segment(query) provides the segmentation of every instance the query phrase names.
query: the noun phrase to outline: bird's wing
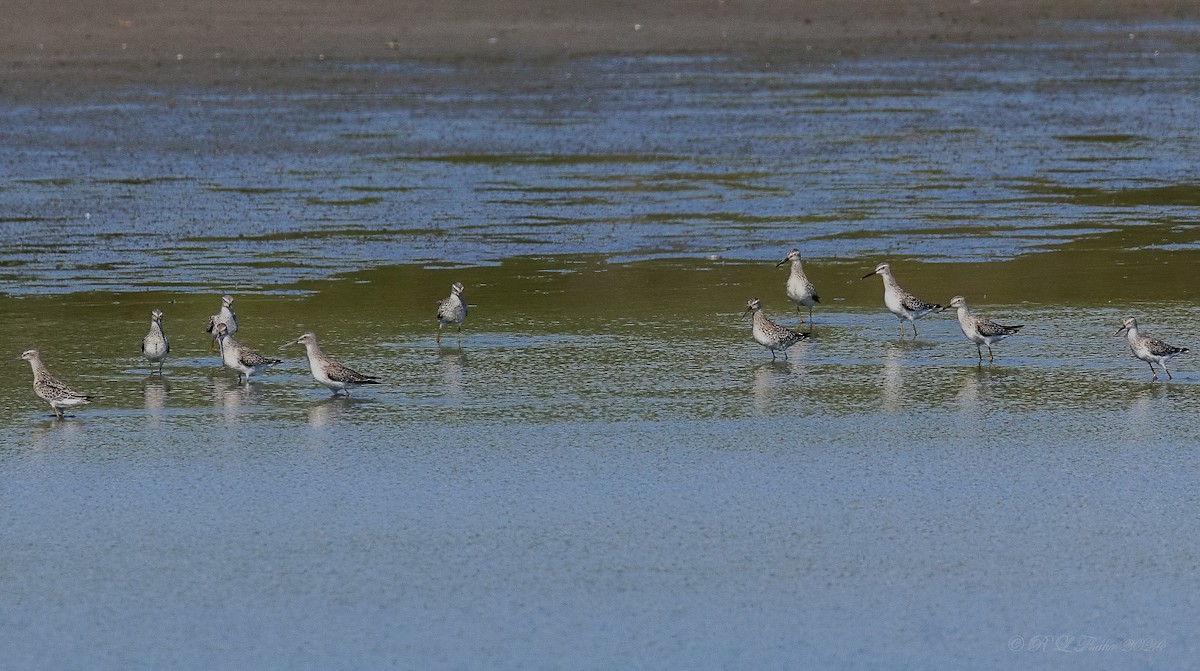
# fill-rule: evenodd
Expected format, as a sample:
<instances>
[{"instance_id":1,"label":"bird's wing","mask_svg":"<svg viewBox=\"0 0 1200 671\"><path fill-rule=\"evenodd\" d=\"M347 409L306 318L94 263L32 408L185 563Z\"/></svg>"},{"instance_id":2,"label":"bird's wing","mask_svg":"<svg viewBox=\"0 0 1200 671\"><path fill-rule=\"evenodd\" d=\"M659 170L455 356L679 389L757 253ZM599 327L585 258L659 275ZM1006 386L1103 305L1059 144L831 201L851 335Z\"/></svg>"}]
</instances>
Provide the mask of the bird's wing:
<instances>
[{"instance_id":1,"label":"bird's wing","mask_svg":"<svg viewBox=\"0 0 1200 671\"><path fill-rule=\"evenodd\" d=\"M991 337L1003 335L1008 336L1016 333L1025 325L1006 326L987 319L981 319L977 322L976 327L980 335L984 337Z\"/></svg>"},{"instance_id":2,"label":"bird's wing","mask_svg":"<svg viewBox=\"0 0 1200 671\"><path fill-rule=\"evenodd\" d=\"M370 376L362 374L336 362L328 361L325 365L325 373L331 379L338 382L349 383L369 383L379 379L375 376Z\"/></svg>"},{"instance_id":3,"label":"bird's wing","mask_svg":"<svg viewBox=\"0 0 1200 671\"><path fill-rule=\"evenodd\" d=\"M52 376L48 375L43 378L40 384L49 394L57 398L75 397L88 399L89 397L75 392L66 385Z\"/></svg>"},{"instance_id":4,"label":"bird's wing","mask_svg":"<svg viewBox=\"0 0 1200 671\"><path fill-rule=\"evenodd\" d=\"M1188 351L1186 348L1174 347L1157 338L1147 338L1146 345L1152 355L1159 356L1166 356Z\"/></svg>"},{"instance_id":5,"label":"bird's wing","mask_svg":"<svg viewBox=\"0 0 1200 671\"><path fill-rule=\"evenodd\" d=\"M280 364L283 360L275 359L269 359L256 351L245 348L241 348L238 353L240 363L248 367L259 367L267 365Z\"/></svg>"},{"instance_id":6,"label":"bird's wing","mask_svg":"<svg viewBox=\"0 0 1200 671\"><path fill-rule=\"evenodd\" d=\"M940 308L940 305L927 303L910 294L905 294L902 300L903 307L911 311L917 312L922 311L926 311Z\"/></svg>"},{"instance_id":7,"label":"bird's wing","mask_svg":"<svg viewBox=\"0 0 1200 671\"><path fill-rule=\"evenodd\" d=\"M770 326L773 327L773 335L781 340L794 342L798 342L806 339L809 337L807 334L801 333L775 323L770 321Z\"/></svg>"}]
</instances>

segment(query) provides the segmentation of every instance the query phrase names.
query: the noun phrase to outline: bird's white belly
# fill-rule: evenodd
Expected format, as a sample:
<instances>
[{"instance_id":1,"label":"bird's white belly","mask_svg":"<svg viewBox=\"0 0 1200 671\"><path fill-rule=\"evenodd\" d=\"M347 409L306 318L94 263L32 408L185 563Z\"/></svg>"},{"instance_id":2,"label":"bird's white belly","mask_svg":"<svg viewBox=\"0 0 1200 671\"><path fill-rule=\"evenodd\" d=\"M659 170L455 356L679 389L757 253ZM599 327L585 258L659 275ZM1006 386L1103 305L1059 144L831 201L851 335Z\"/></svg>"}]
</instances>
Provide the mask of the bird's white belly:
<instances>
[{"instance_id":1,"label":"bird's white belly","mask_svg":"<svg viewBox=\"0 0 1200 671\"><path fill-rule=\"evenodd\" d=\"M144 353L147 359L157 362L166 356L168 349L165 341L155 341L147 342L146 344Z\"/></svg>"},{"instance_id":2,"label":"bird's white belly","mask_svg":"<svg viewBox=\"0 0 1200 671\"><path fill-rule=\"evenodd\" d=\"M978 345L989 344L987 341L970 322L960 317L959 321L961 329L967 339Z\"/></svg>"},{"instance_id":3,"label":"bird's white belly","mask_svg":"<svg viewBox=\"0 0 1200 671\"><path fill-rule=\"evenodd\" d=\"M884 300L885 304L889 311L898 316L905 318L909 318L909 311L903 307L901 298L898 294L891 292L885 292Z\"/></svg>"},{"instance_id":4,"label":"bird's white belly","mask_svg":"<svg viewBox=\"0 0 1200 671\"><path fill-rule=\"evenodd\" d=\"M48 401L52 406L60 409L69 408L89 402L87 400L81 397L67 397Z\"/></svg>"},{"instance_id":5,"label":"bird's white belly","mask_svg":"<svg viewBox=\"0 0 1200 671\"><path fill-rule=\"evenodd\" d=\"M789 299L798 304L804 305L808 307L813 307L812 293L809 289L808 283L798 278L793 277L788 280L786 287L786 293Z\"/></svg>"},{"instance_id":6,"label":"bird's white belly","mask_svg":"<svg viewBox=\"0 0 1200 671\"><path fill-rule=\"evenodd\" d=\"M316 362L310 362L310 369L315 381L324 386L332 390L341 390L345 388L345 384L331 379L326 373L323 367Z\"/></svg>"},{"instance_id":7,"label":"bird's white belly","mask_svg":"<svg viewBox=\"0 0 1200 671\"><path fill-rule=\"evenodd\" d=\"M775 341L767 335L767 333L757 324L755 324L752 330L753 336L758 343L766 347L774 349L776 345Z\"/></svg>"},{"instance_id":8,"label":"bird's white belly","mask_svg":"<svg viewBox=\"0 0 1200 671\"><path fill-rule=\"evenodd\" d=\"M230 369L246 375L253 371L250 367L243 365L239 360L235 352L230 348L222 348L222 359L225 366Z\"/></svg>"}]
</instances>

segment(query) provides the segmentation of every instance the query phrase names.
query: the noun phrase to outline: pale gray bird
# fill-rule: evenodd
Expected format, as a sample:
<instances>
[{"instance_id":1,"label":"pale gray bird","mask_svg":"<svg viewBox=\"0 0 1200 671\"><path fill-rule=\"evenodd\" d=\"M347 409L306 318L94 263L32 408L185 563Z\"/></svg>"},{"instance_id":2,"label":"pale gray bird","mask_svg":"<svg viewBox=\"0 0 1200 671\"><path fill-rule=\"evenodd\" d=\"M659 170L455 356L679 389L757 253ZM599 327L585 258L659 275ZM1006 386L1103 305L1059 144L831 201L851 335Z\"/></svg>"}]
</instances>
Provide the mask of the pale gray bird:
<instances>
[{"instance_id":1,"label":"pale gray bird","mask_svg":"<svg viewBox=\"0 0 1200 671\"><path fill-rule=\"evenodd\" d=\"M162 374L162 366L170 350L169 341L163 329L163 312L157 308L151 311L151 319L149 332L143 339L141 349L143 355L151 364L159 363L158 374Z\"/></svg>"},{"instance_id":2,"label":"pale gray bird","mask_svg":"<svg viewBox=\"0 0 1200 671\"><path fill-rule=\"evenodd\" d=\"M439 329L436 340L439 344L443 326L452 324L457 326L459 342L461 343L461 325L467 316L467 306L462 298L464 287L460 282L454 282L450 296L438 302L437 317Z\"/></svg>"},{"instance_id":3,"label":"pale gray bird","mask_svg":"<svg viewBox=\"0 0 1200 671\"><path fill-rule=\"evenodd\" d=\"M1122 325L1113 335L1117 335L1125 332L1132 352L1135 357L1148 363L1153 375L1152 379L1157 379L1157 372L1154 367L1154 363L1158 363L1167 374L1169 380L1173 379L1169 370L1166 365L1168 360L1181 353L1189 352L1188 348L1171 346L1159 339L1141 333L1134 317L1128 317L1123 320Z\"/></svg>"},{"instance_id":4,"label":"pale gray bird","mask_svg":"<svg viewBox=\"0 0 1200 671\"><path fill-rule=\"evenodd\" d=\"M24 352L20 358L27 361L31 364L34 377L33 384L33 389L36 395L50 404L57 418L63 417L62 410L91 402L91 397L76 393L52 375L42 362L39 350L31 349Z\"/></svg>"},{"instance_id":5,"label":"pale gray bird","mask_svg":"<svg viewBox=\"0 0 1200 671\"><path fill-rule=\"evenodd\" d=\"M233 304L234 298L228 294L221 297L221 306L218 313L211 316L206 329L208 333L212 334L215 343L217 339L216 330L217 325L225 325L228 335L233 335L238 329L237 317L233 309Z\"/></svg>"},{"instance_id":6,"label":"pale gray bird","mask_svg":"<svg viewBox=\"0 0 1200 671\"><path fill-rule=\"evenodd\" d=\"M290 345L300 344L305 346L311 372L315 381L331 390L335 397L343 390L347 397L351 396L350 389L359 385L372 384L380 384L378 377L362 374L332 360L320 350L315 335L311 333L305 333L296 340L288 343Z\"/></svg>"},{"instance_id":7,"label":"pale gray bird","mask_svg":"<svg viewBox=\"0 0 1200 671\"><path fill-rule=\"evenodd\" d=\"M917 334L915 321L935 311L941 311L942 305L928 303L917 298L900 287L891 272L890 263L880 263L873 272L863 275L862 279L875 275L881 275L884 285L884 301L887 308L900 319L900 333L903 337L903 325L906 320L912 324L914 338Z\"/></svg>"},{"instance_id":8,"label":"pale gray bird","mask_svg":"<svg viewBox=\"0 0 1200 671\"><path fill-rule=\"evenodd\" d=\"M809 310L809 323L812 323L812 310L815 304L820 300L815 287L805 274L803 269L801 254L798 249L792 249L783 260L778 263L776 267L780 267L787 263L791 264L790 273L785 288L787 297L796 305L797 312L800 313L801 306L807 306Z\"/></svg>"},{"instance_id":9,"label":"pale gray bird","mask_svg":"<svg viewBox=\"0 0 1200 671\"><path fill-rule=\"evenodd\" d=\"M977 354L981 363L982 353L981 346L986 346L989 351L989 363L995 361L991 346L1018 332L1024 325L1007 326L999 324L989 319L977 316L970 312L964 296L954 296L951 300L949 306L941 310L953 308L957 309L957 316L960 326L966 338L977 345Z\"/></svg>"},{"instance_id":10,"label":"pale gray bird","mask_svg":"<svg viewBox=\"0 0 1200 671\"><path fill-rule=\"evenodd\" d=\"M256 351L237 343L228 333L228 327L224 324L217 324L214 329L219 342L220 349L224 366L238 373L238 383L244 378L248 386L251 376L265 371L269 367L283 362L279 359L268 358Z\"/></svg>"}]
</instances>

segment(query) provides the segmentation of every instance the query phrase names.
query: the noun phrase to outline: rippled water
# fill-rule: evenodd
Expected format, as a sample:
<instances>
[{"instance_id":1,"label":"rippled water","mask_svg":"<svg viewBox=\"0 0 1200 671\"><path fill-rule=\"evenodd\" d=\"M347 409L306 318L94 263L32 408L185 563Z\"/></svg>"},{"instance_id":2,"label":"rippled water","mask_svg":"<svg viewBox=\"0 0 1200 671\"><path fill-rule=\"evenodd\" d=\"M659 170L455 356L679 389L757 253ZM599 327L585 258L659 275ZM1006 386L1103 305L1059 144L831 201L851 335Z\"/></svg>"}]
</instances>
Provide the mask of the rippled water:
<instances>
[{"instance_id":1,"label":"rippled water","mask_svg":"<svg viewBox=\"0 0 1200 671\"><path fill-rule=\"evenodd\" d=\"M620 260L667 257L752 259L800 243L810 259L895 255L964 260L999 259L1119 231L1155 227L1154 248L1195 250L1200 185L1194 166L1200 117L1192 98L1200 57L1194 46L1195 25L1096 29L1089 25L1059 43L946 45L880 59L781 59L769 62L730 57L599 58L527 63L314 63L310 89L259 90L238 79L208 87L127 88L49 105L40 100L3 108L9 179L0 194L5 244L0 289L18 293L86 289L267 289L364 267L413 263L493 264L516 255L590 253Z\"/></svg>"},{"instance_id":2,"label":"rippled water","mask_svg":"<svg viewBox=\"0 0 1200 671\"><path fill-rule=\"evenodd\" d=\"M1157 383L1112 332L1127 313L1170 342L1191 347L1196 339L1196 137L1194 26L1115 28L1085 24L1064 43L928 47L889 59L758 62L722 57L597 58L562 62L314 65L315 90L132 89L79 100L5 104L3 134L23 140L4 161L11 177L0 189L0 308L12 373L0 383L2 516L0 648L14 667L325 668L343 666L782 668L897 666L903 668L1130 666L1185 667L1198 651L1194 633L1196 454L1200 379L1188 354L1175 361L1176 380ZM903 285L929 301L964 293L980 313L1028 326L982 367L949 313L920 321L920 337L900 339L876 278L857 278L888 257ZM794 326L775 263L797 244L821 293L813 339L774 363L738 318L747 298L760 295L769 314ZM236 294L242 342L287 360L250 387L237 386L209 350L203 326L224 291ZM311 329L329 354L386 382L337 400L311 382L299 347L277 348ZM62 379L97 400L59 422L32 393L20 351L35 344ZM453 334L434 344L433 303L460 279L473 306L459 349ZM173 348L164 377L149 376L137 349L152 307L162 307ZM1149 641L1150 651L1087 651L1088 639Z\"/></svg>"}]
</instances>

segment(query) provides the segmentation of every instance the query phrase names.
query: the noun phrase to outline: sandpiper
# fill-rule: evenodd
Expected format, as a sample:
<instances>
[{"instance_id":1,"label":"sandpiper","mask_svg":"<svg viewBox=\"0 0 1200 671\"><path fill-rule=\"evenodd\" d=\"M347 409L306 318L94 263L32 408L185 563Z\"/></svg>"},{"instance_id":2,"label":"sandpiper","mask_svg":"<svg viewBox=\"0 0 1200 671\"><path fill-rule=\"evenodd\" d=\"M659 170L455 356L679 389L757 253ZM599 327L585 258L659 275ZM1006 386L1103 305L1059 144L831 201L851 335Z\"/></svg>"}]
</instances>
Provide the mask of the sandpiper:
<instances>
[{"instance_id":1,"label":"sandpiper","mask_svg":"<svg viewBox=\"0 0 1200 671\"><path fill-rule=\"evenodd\" d=\"M237 317L232 307L234 299L229 295L223 295L221 298L221 307L218 313L211 316L206 331L212 334L214 342L217 340L216 329L217 325L225 325L227 330L227 335L233 335L238 330Z\"/></svg>"},{"instance_id":2,"label":"sandpiper","mask_svg":"<svg viewBox=\"0 0 1200 671\"><path fill-rule=\"evenodd\" d=\"M315 381L331 390L335 397L343 390L347 397L351 396L350 388L366 384L381 384L376 376L364 375L332 360L321 351L317 343L316 336L312 333L305 333L296 340L285 344L290 345L300 344L305 346L311 372Z\"/></svg>"},{"instance_id":3,"label":"sandpiper","mask_svg":"<svg viewBox=\"0 0 1200 671\"><path fill-rule=\"evenodd\" d=\"M151 364L159 363L158 374L162 374L162 366L169 352L170 346L162 326L163 312L155 308L151 313L150 330L143 340L142 345L142 354Z\"/></svg>"},{"instance_id":4,"label":"sandpiper","mask_svg":"<svg viewBox=\"0 0 1200 671\"><path fill-rule=\"evenodd\" d=\"M787 349L798 342L809 339L807 334L797 332L777 324L765 316L761 309L761 304L758 298L751 298L747 303L747 307L742 315L742 319L749 313L753 313L753 324L752 331L754 339L770 351L774 361L776 357L776 351L782 351L786 361L788 358Z\"/></svg>"},{"instance_id":5,"label":"sandpiper","mask_svg":"<svg viewBox=\"0 0 1200 671\"><path fill-rule=\"evenodd\" d=\"M32 349L24 351L20 358L30 362L34 376L33 387L35 394L50 404L57 418L63 418L62 409L69 408L84 404L90 403L91 397L77 393L55 378L44 365L38 349Z\"/></svg>"},{"instance_id":6,"label":"sandpiper","mask_svg":"<svg viewBox=\"0 0 1200 671\"><path fill-rule=\"evenodd\" d=\"M452 285L450 297L438 301L437 317L439 329L436 340L439 344L443 326L453 324L457 326L459 340L461 344L461 325L467 315L467 307L462 298L464 288L461 283L456 282Z\"/></svg>"},{"instance_id":7,"label":"sandpiper","mask_svg":"<svg viewBox=\"0 0 1200 671\"><path fill-rule=\"evenodd\" d=\"M1167 365L1167 361L1177 355L1189 351L1185 348L1171 346L1159 339L1141 333L1134 317L1128 317L1123 320L1122 325L1113 335L1125 332L1132 352L1135 357L1148 363L1153 375L1152 379L1157 379L1157 372L1154 367L1154 363L1158 363L1167 374L1169 380L1173 379Z\"/></svg>"},{"instance_id":8,"label":"sandpiper","mask_svg":"<svg viewBox=\"0 0 1200 671\"><path fill-rule=\"evenodd\" d=\"M228 328L225 324L216 324L214 330L219 342L220 349L224 366L238 373L238 382L242 381L244 375L247 386L252 375L266 370L269 366L281 363L280 359L270 359L257 352L238 343L229 335Z\"/></svg>"},{"instance_id":9,"label":"sandpiper","mask_svg":"<svg viewBox=\"0 0 1200 671\"><path fill-rule=\"evenodd\" d=\"M790 274L786 284L786 294L789 299L796 304L796 309L799 315L801 306L807 306L809 310L809 323L811 324L813 306L820 301L815 288L803 272L801 253L798 249L792 249L783 260L778 263L776 267L780 267L786 263L791 262ZM802 315L799 320L803 323Z\"/></svg>"},{"instance_id":10,"label":"sandpiper","mask_svg":"<svg viewBox=\"0 0 1200 671\"><path fill-rule=\"evenodd\" d=\"M954 296L947 307L941 311L952 308L957 308L957 317L961 328L966 338L977 345L977 352L980 362L982 362L982 353L981 346L986 346L989 351L989 363L995 361L991 345L1017 333L1024 325L1007 326L999 324L989 319L972 314L968 308L964 296Z\"/></svg>"},{"instance_id":11,"label":"sandpiper","mask_svg":"<svg viewBox=\"0 0 1200 671\"><path fill-rule=\"evenodd\" d=\"M927 303L906 292L899 286L891 272L890 265L885 262L878 265L874 271L863 276L862 279L878 274L882 277L884 285L884 301L887 308L900 319L900 333L903 337L903 325L906 320L913 324L913 336L917 335L915 321L932 312L942 310L942 305Z\"/></svg>"}]
</instances>

